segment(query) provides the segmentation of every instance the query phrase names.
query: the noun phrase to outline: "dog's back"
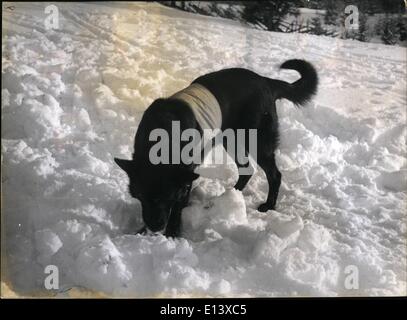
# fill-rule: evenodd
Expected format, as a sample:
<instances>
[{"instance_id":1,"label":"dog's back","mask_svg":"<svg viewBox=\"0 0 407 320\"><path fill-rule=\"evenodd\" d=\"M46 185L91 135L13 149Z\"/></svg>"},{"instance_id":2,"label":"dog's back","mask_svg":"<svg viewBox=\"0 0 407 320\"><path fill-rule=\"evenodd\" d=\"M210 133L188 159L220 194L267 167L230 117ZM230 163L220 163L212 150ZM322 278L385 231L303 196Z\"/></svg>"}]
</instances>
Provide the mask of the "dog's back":
<instances>
[{"instance_id":1,"label":"dog's back","mask_svg":"<svg viewBox=\"0 0 407 320\"><path fill-rule=\"evenodd\" d=\"M260 75L252 71L242 68L231 68L213 72L199 77L192 83L198 83L204 86L215 96L219 103L224 121L221 129L230 128L244 128L243 124L251 121L248 117L255 117L259 114L267 112L273 112L273 108L275 100L285 98L291 101L297 105L301 105L308 101L316 91L318 83L317 73L312 65L306 61L294 59L284 62L281 66L282 69L290 69L298 71L302 77L292 84L284 81L267 78Z\"/></svg>"}]
</instances>

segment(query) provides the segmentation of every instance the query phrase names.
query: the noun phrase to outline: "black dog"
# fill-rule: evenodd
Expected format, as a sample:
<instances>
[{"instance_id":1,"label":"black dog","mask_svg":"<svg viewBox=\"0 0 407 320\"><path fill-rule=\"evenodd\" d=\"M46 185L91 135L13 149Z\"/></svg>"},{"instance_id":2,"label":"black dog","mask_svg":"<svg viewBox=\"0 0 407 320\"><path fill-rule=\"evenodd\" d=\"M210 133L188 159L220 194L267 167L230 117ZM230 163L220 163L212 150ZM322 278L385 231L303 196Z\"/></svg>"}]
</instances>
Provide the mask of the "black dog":
<instances>
[{"instance_id":1,"label":"black dog","mask_svg":"<svg viewBox=\"0 0 407 320\"><path fill-rule=\"evenodd\" d=\"M303 60L289 60L282 64L280 68L297 70L302 77L293 83L289 83L264 77L246 69L236 68L222 70L202 76L193 81L191 85L197 85L207 90L207 94L216 99L221 112L221 130L230 129L257 129L257 162L266 174L269 186L267 201L258 208L262 213L275 207L281 181L281 174L276 166L274 155L279 140L277 115L275 101L282 98L288 99L297 105L303 104L310 99L317 89L318 81L317 73L311 64ZM132 160L115 159L116 163L128 174L130 182L129 187L130 194L141 201L143 219L146 225L140 232L148 230L155 232L162 232L167 236L179 236L181 226L181 211L188 203L192 181L199 176L193 172L197 164L152 164L149 158L149 152L155 142L150 140L150 134L153 129L161 128L171 133L172 121L179 121L181 130L190 129L196 129L202 134L202 122L197 120L197 115L187 100L178 98L177 94L169 98L155 100L145 112L137 130ZM250 179L250 175L240 175L235 188L241 191ZM242 164L236 163L239 169ZM249 150L245 149L246 155Z\"/></svg>"}]
</instances>

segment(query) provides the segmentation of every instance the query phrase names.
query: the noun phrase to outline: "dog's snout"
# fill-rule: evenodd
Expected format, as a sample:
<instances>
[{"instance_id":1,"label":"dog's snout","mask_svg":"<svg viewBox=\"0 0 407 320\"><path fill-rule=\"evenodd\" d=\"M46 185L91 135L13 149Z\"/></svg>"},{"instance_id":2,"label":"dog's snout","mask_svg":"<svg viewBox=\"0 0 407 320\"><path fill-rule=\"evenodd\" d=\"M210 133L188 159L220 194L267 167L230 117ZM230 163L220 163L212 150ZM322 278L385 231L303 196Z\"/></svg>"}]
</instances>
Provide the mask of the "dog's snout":
<instances>
[{"instance_id":1,"label":"dog's snout","mask_svg":"<svg viewBox=\"0 0 407 320\"><path fill-rule=\"evenodd\" d=\"M163 230L164 228L165 230L166 222L164 219L146 219L145 222L148 229L153 232L158 232Z\"/></svg>"},{"instance_id":2,"label":"dog's snout","mask_svg":"<svg viewBox=\"0 0 407 320\"><path fill-rule=\"evenodd\" d=\"M143 211L143 219L148 229L153 232L159 232L164 230L167 224L168 216L165 209L157 206L144 206Z\"/></svg>"}]
</instances>

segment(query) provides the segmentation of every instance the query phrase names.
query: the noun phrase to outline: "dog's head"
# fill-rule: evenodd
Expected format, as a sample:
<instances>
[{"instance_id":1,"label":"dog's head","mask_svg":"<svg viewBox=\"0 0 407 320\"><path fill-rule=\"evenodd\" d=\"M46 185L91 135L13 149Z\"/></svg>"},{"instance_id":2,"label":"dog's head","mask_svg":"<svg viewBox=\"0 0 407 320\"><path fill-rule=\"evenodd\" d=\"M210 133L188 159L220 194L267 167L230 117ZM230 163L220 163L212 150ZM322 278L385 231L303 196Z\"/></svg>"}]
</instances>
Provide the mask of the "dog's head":
<instances>
[{"instance_id":1,"label":"dog's head","mask_svg":"<svg viewBox=\"0 0 407 320\"><path fill-rule=\"evenodd\" d=\"M193 180L197 179L199 175L190 170L180 166L166 165L155 166L149 165L139 165L135 160L126 160L115 158L116 164L127 173L129 180L129 191L132 197L137 198L142 203L142 216L147 229L153 232L164 232L167 226L172 211L176 203L183 200L187 195Z\"/></svg>"}]
</instances>

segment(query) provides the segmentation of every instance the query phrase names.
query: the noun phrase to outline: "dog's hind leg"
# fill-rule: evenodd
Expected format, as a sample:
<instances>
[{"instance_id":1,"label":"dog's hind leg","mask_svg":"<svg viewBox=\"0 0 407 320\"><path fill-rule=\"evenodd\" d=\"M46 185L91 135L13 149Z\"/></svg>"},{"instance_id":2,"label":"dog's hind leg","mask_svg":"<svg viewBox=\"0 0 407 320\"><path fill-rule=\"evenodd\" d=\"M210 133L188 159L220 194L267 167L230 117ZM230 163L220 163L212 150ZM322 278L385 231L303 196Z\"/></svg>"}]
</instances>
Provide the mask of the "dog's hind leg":
<instances>
[{"instance_id":1,"label":"dog's hind leg","mask_svg":"<svg viewBox=\"0 0 407 320\"><path fill-rule=\"evenodd\" d=\"M259 206L258 210L262 212L275 208L281 182L281 174L276 165L274 152L278 144L278 125L276 113L268 113L268 112L263 115L258 131L258 143L257 162L264 171L266 175L269 186L269 190L266 202Z\"/></svg>"},{"instance_id":2,"label":"dog's hind leg","mask_svg":"<svg viewBox=\"0 0 407 320\"><path fill-rule=\"evenodd\" d=\"M266 175L269 186L269 190L268 195L266 202L258 207L258 211L265 212L274 209L277 199L281 182L281 174L276 165L275 160L274 155L266 157L259 156L258 163L264 171Z\"/></svg>"}]
</instances>

